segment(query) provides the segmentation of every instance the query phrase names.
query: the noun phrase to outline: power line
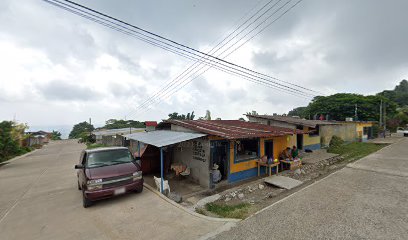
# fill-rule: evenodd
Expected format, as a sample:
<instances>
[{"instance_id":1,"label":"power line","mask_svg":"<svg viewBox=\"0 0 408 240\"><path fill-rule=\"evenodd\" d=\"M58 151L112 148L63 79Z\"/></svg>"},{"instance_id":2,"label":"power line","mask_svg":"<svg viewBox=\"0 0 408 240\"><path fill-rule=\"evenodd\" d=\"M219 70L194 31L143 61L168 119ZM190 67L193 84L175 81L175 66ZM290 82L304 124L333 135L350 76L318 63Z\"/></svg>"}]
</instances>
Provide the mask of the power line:
<instances>
[{"instance_id":1,"label":"power line","mask_svg":"<svg viewBox=\"0 0 408 240\"><path fill-rule=\"evenodd\" d=\"M186 74L190 73L199 66L202 64L197 65L198 61L196 61L171 81L166 84L163 88L159 90L153 95L146 100L138 106L135 110L139 109L143 107L154 99L155 97L160 95L160 93L164 92L171 87L173 83L177 82L179 78L183 79ZM249 21L261 11L269 5L273 0L270 0L261 8L253 14L252 15L252 16L242 23L219 42L216 46L212 47L213 48L206 53L210 54L214 54L219 50L235 37L236 35L232 38L226 43L221 46L222 47L216 48L220 45L226 40L229 38L244 25ZM252 9L239 20L239 21L242 19L252 11L255 7ZM253 22L247 26L244 30L252 24ZM268 9L264 14L268 11L270 10ZM279 0L277 3L281 1L282 0ZM212 50L216 49L214 52ZM260 3L258 2L257 6ZM242 32L241 30L240 33Z\"/></svg>"},{"instance_id":2,"label":"power line","mask_svg":"<svg viewBox=\"0 0 408 240\"><path fill-rule=\"evenodd\" d=\"M65 1L84 8L90 11L120 22L126 25L142 31L157 37L176 44L177 46L167 43L161 40L157 39L145 34L141 34L140 32L128 29L128 28L121 25L115 24L118 26L126 29L126 31L105 22L101 22L93 17L89 17L89 15L94 16L96 15L86 12L80 12L67 8L72 8L72 6L68 6L60 1L54 0L56 1L42 0L44 1L66 10L67 10L80 16L109 27L113 29L129 35L130 34L135 37L150 44L153 44L152 41L158 41L154 44L168 51L170 46L178 50L172 49L174 54L175 51L180 54L179 50L186 52L189 57L194 59L196 57L190 57L193 55L199 57L198 61L204 62L201 55L208 57L207 61L208 60L213 63L223 66L218 68L222 68L224 67L229 68L230 73L232 68L236 74L238 70L238 72L248 75L253 76L260 78L254 74L260 74L260 73L227 61L218 58L213 56L191 48L184 45L160 36L140 28L116 19L83 6L72 2L67 0L63 0ZM275 82L270 82L285 88L291 89L297 92L302 92L297 89L292 88ZM136 36L128 31L129 30L144 37ZM158 42L165 44L169 46L164 48ZM194 51L191 52L181 48L182 47ZM113 22L109 20L103 19L103 21L107 21L111 23ZM186 54L182 53L182 56L186 57ZM66 5L68 7L61 6L60 4ZM209 64L206 60L205 64ZM197 53L202 54L200 55L196 54Z\"/></svg>"},{"instance_id":3,"label":"power line","mask_svg":"<svg viewBox=\"0 0 408 240\"><path fill-rule=\"evenodd\" d=\"M182 88L201 75L210 69L210 67L205 70L186 83L182 85L182 86L172 93L170 93L170 95L171 95L178 91ZM238 40L235 44L242 40L244 38L250 33L257 28L273 15L273 14L270 16L260 24L257 25L255 29L253 29L243 37ZM301 2L302 1L299 1L296 3L287 10L276 19L272 22L275 22L285 14L291 9ZM235 51L241 46L244 44L241 44L240 46L229 53L228 55L224 56L224 58L228 56ZM309 89L293 84L294 85L301 88L315 92L317 92L316 91ZM251 39L255 36L257 35L264 30L266 29L264 28L263 28L252 37ZM198 72L200 70L204 68L202 66L199 70L194 72L193 74ZM165 94L162 98L166 98L169 94ZM233 45L227 49L223 51L223 53L227 50L231 48ZM273 13L275 13L280 10L283 6ZM182 81L178 86L179 86L186 81ZM278 79L275 78L275 79L280 81L285 82L285 81ZM268 24L269 27L272 24ZM266 75L265 75L263 76L270 77ZM161 102L161 100L158 101ZM286 5L288 2L285 4Z\"/></svg>"},{"instance_id":4,"label":"power line","mask_svg":"<svg viewBox=\"0 0 408 240\"><path fill-rule=\"evenodd\" d=\"M249 69L227 61L217 58L208 54L203 53L200 51L191 48L186 46L187 49L191 49L196 52L204 54L204 55L209 57L213 59L207 59L205 59L211 62L227 67L232 68L236 70L245 74L249 74L250 73L244 72L247 71L257 73L259 72L257 72ZM105 14L99 13L99 12L83 6L68 0L63 0L63 1L72 3L77 6L83 7L83 8L101 15L106 16L111 19L114 19L120 22L124 22L116 19ZM174 47L174 46L170 44L141 33L136 31L135 33L140 34L149 38L153 40L155 40L168 45L172 47ZM195 53L193 53L187 50L179 48L180 47L175 47L177 49L193 55L198 57L202 57L201 56ZM298 90L290 87L273 82L273 84L276 84L286 88L291 89L298 91ZM52 1L57 2L73 8L78 9L62 2L57 0ZM65 10L67 8L63 7L56 3L52 4L56 6L61 7ZM141 28L132 25L127 23L124 24L131 26L132 26L137 29L141 29ZM95 16L95 15L89 13L82 10L81 10L83 13L88 14ZM156 34L152 34L155 36L159 36L160 38L167 39ZM129 29L123 26L116 24L117 25L121 27L129 30ZM49 3L52 3L51 1L47 0L42 0ZM83 16L85 14L79 14L76 12L79 16ZM112 23L112 21L104 19L105 20L111 23ZM184 46L184 45L177 43L177 45ZM145 32L150 33L150 32L142 29ZM71 10L71 12L75 12L75 11ZM171 40L170 40L168 41L175 42ZM212 60L214 59L217 60L218 61ZM116 29L118 28L114 28L112 29ZM100 17L97 18L101 19ZM243 69L246 71L241 70ZM253 76L253 74L250 74L251 75ZM98 22L100 21L95 21ZM133 31L135 30L130 30Z\"/></svg>"}]
</instances>

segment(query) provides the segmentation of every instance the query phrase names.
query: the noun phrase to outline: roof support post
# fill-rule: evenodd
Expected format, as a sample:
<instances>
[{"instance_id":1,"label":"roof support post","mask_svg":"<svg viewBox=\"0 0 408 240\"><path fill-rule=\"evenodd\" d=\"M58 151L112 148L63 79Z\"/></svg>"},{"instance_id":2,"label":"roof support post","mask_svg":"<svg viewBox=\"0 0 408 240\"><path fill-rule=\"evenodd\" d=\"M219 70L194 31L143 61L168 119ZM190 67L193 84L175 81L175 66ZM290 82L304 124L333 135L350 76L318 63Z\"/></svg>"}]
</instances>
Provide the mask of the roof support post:
<instances>
[{"instance_id":1,"label":"roof support post","mask_svg":"<svg viewBox=\"0 0 408 240\"><path fill-rule=\"evenodd\" d=\"M163 160L163 149L161 146L160 150L160 154L161 170L161 182L160 187L160 191L163 195L163 182L164 184L163 176L164 178L163 174L164 176L163 165L164 167Z\"/></svg>"},{"instance_id":2,"label":"roof support post","mask_svg":"<svg viewBox=\"0 0 408 240\"><path fill-rule=\"evenodd\" d=\"M138 155L141 160L140 149L140 141L138 141Z\"/></svg>"}]
</instances>

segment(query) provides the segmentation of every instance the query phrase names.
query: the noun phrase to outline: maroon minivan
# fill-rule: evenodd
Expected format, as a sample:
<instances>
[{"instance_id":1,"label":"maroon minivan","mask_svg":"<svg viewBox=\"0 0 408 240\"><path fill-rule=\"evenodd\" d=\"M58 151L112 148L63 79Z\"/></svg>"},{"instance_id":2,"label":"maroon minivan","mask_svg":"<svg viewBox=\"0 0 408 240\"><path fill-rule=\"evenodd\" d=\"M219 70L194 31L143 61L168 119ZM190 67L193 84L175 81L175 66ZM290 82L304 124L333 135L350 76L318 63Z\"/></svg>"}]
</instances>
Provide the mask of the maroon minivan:
<instances>
[{"instance_id":1,"label":"maroon minivan","mask_svg":"<svg viewBox=\"0 0 408 240\"><path fill-rule=\"evenodd\" d=\"M139 193L143 191L143 178L140 164L133 157L127 147L108 147L86 150L82 151L79 162L79 164L75 165L75 169L78 169L77 173L78 179L78 189L83 191L83 207L90 207L94 201L111 197L129 192L135 192Z\"/></svg>"}]
</instances>

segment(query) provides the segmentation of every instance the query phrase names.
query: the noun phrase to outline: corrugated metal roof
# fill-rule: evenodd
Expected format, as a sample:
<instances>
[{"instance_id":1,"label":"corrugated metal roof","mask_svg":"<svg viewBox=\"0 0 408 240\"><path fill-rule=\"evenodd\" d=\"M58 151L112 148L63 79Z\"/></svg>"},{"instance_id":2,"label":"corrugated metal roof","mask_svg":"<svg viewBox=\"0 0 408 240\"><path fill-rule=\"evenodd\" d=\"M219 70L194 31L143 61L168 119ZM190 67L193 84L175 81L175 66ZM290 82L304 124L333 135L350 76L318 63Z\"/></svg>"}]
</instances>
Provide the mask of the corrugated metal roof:
<instances>
[{"instance_id":1,"label":"corrugated metal roof","mask_svg":"<svg viewBox=\"0 0 408 240\"><path fill-rule=\"evenodd\" d=\"M283 122L284 122L296 125L300 125L314 128L318 125L337 125L337 123L321 120L309 120L296 117L286 116L282 116L264 115L245 115L248 117L258 118Z\"/></svg>"},{"instance_id":2,"label":"corrugated metal roof","mask_svg":"<svg viewBox=\"0 0 408 240\"><path fill-rule=\"evenodd\" d=\"M148 144L153 145L157 147L161 147L170 145L206 136L206 134L194 133L181 132L164 130L158 130L156 131L144 132L129 134L125 135L126 138L142 142Z\"/></svg>"},{"instance_id":3,"label":"corrugated metal roof","mask_svg":"<svg viewBox=\"0 0 408 240\"><path fill-rule=\"evenodd\" d=\"M243 139L248 138L269 137L291 135L297 133L302 134L304 131L285 128L276 127L260 124L249 122L242 121L238 120L165 120L172 124L184 127L195 131L228 139Z\"/></svg>"},{"instance_id":4,"label":"corrugated metal roof","mask_svg":"<svg viewBox=\"0 0 408 240\"><path fill-rule=\"evenodd\" d=\"M112 129L96 130L92 132L93 135L98 136L103 136L120 135L127 134L136 132L140 132L145 131L145 128L121 128L119 129Z\"/></svg>"}]
</instances>

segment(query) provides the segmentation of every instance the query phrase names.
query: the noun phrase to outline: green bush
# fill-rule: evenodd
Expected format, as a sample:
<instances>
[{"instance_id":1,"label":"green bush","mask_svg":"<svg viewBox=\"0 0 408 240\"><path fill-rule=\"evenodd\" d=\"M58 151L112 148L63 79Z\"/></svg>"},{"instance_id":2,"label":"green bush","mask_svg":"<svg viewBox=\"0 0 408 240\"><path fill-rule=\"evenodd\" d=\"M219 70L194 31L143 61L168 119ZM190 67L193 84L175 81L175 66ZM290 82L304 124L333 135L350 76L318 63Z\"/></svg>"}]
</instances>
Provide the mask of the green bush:
<instances>
[{"instance_id":1,"label":"green bush","mask_svg":"<svg viewBox=\"0 0 408 240\"><path fill-rule=\"evenodd\" d=\"M344 140L339 137L335 135L334 135L330 141L329 145L329 149L336 148L337 148L343 145L344 144Z\"/></svg>"}]
</instances>

